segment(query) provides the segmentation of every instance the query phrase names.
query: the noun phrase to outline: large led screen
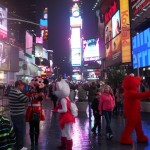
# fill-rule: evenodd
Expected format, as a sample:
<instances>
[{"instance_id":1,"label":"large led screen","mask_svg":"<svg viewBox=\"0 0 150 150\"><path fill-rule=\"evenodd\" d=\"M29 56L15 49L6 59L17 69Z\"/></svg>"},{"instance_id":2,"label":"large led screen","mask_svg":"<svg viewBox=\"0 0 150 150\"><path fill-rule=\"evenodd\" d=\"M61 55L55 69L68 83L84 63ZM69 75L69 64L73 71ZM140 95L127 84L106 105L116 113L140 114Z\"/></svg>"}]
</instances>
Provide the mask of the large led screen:
<instances>
[{"instance_id":1,"label":"large led screen","mask_svg":"<svg viewBox=\"0 0 150 150\"><path fill-rule=\"evenodd\" d=\"M70 17L70 26L73 27L82 27L82 20L81 16L77 17Z\"/></svg>"},{"instance_id":2,"label":"large led screen","mask_svg":"<svg viewBox=\"0 0 150 150\"><path fill-rule=\"evenodd\" d=\"M81 49L72 49L72 59L71 57L72 62L72 66L81 66Z\"/></svg>"},{"instance_id":3,"label":"large led screen","mask_svg":"<svg viewBox=\"0 0 150 150\"><path fill-rule=\"evenodd\" d=\"M105 43L109 42L111 39L118 35L121 31L120 15L120 11L118 10L114 15L110 21L106 24L105 29Z\"/></svg>"},{"instance_id":4,"label":"large led screen","mask_svg":"<svg viewBox=\"0 0 150 150\"><path fill-rule=\"evenodd\" d=\"M93 39L85 40L83 42L83 57L84 61L89 61L98 60L99 58L99 39L95 38L97 39Z\"/></svg>"},{"instance_id":5,"label":"large led screen","mask_svg":"<svg viewBox=\"0 0 150 150\"><path fill-rule=\"evenodd\" d=\"M7 16L7 8L4 7L0 5L0 39L6 38L7 36L7 18L6 20ZM3 19L4 18L6 19Z\"/></svg>"},{"instance_id":6,"label":"large led screen","mask_svg":"<svg viewBox=\"0 0 150 150\"><path fill-rule=\"evenodd\" d=\"M30 55L32 55L33 45L33 37L27 30L26 32L26 47L25 52Z\"/></svg>"},{"instance_id":7,"label":"large led screen","mask_svg":"<svg viewBox=\"0 0 150 150\"><path fill-rule=\"evenodd\" d=\"M71 48L81 48L81 43L80 32L80 28L72 28L71 31Z\"/></svg>"},{"instance_id":8,"label":"large led screen","mask_svg":"<svg viewBox=\"0 0 150 150\"><path fill-rule=\"evenodd\" d=\"M136 69L134 68L139 68L143 67L150 66L150 28L149 28L144 31L138 34L132 38L132 42L133 58L133 68Z\"/></svg>"},{"instance_id":9,"label":"large led screen","mask_svg":"<svg viewBox=\"0 0 150 150\"><path fill-rule=\"evenodd\" d=\"M120 11L118 10L114 15L112 18L112 36L113 38L121 32L121 28L120 19Z\"/></svg>"}]
</instances>

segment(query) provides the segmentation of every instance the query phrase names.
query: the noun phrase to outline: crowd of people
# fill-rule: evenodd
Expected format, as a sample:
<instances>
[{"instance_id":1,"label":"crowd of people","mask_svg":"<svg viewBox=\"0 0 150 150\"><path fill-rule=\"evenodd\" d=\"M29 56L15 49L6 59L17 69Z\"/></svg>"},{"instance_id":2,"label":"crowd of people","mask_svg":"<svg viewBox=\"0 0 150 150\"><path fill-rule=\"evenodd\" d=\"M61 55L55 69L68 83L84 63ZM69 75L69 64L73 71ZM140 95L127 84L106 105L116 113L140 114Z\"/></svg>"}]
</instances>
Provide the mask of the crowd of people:
<instances>
[{"instance_id":1,"label":"crowd of people","mask_svg":"<svg viewBox=\"0 0 150 150\"><path fill-rule=\"evenodd\" d=\"M131 103L136 110L136 106L141 98L146 98L150 97L149 89L140 92L138 87L141 83L140 82L132 83L136 85L134 89L137 92L131 94L130 86L127 86L124 81L122 86L116 87L114 88L107 84L100 84L100 82L81 83L75 83L66 81L62 78L56 82L52 82L49 86L48 81L46 81L40 77L37 77L32 80L28 89L25 93L24 89L25 85L21 80L16 81L14 87L10 89L8 97L9 97L10 115L11 119L10 123L6 117L0 116L0 131L1 137L5 137L1 140L0 149L4 147L8 150L12 148L16 150L26 150L24 143L26 128L26 122L29 122L29 131L31 143L31 150L38 150L38 140L40 132L39 125L40 127L40 121L44 121L45 119L44 111L42 107L42 101L48 96L53 103L53 107L52 112L60 114L59 118L59 122L62 135L61 136L61 145L57 147L60 149L72 150L73 145L73 141L71 133L71 127L74 122L75 124L75 117L70 113L71 102L75 102L76 97L78 94L78 101L88 101L93 113L94 119L94 125L91 130L92 134L101 136L101 116L104 116L106 121L106 138L110 141L113 137L113 132L111 126L112 115L117 116L121 115L127 117L127 124L125 129L121 137L120 142L123 144L132 144L133 142L129 137L133 130L135 128L138 134L138 140L141 142L147 142L148 140L144 134L142 130L142 126L140 121L140 117L133 121L134 120L129 119L129 113L124 114L124 108L129 110L131 109L127 103ZM132 97L132 94L135 95L135 103L127 101L130 99L126 93L130 93L129 95ZM5 131L6 126L10 129L5 132L8 132L10 136L6 137L2 131ZM138 121L138 125L141 127L136 127L136 121ZM138 110L137 114L139 114L140 107L138 105ZM3 122L6 122L5 127L4 125L2 129ZM139 129L141 134L142 136L139 135ZM135 79L131 77L131 81ZM132 128L128 128L132 124ZM96 133L98 128L98 134ZM128 133L128 136L125 134Z\"/></svg>"}]
</instances>

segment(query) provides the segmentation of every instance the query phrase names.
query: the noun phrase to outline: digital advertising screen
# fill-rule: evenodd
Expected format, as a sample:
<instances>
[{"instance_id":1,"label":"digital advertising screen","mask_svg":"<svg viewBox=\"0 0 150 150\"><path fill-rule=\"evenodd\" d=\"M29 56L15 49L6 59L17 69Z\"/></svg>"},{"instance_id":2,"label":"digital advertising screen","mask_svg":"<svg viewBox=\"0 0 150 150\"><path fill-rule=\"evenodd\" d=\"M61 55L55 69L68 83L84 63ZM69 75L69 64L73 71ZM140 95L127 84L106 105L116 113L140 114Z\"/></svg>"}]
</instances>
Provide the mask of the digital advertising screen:
<instances>
[{"instance_id":1,"label":"digital advertising screen","mask_svg":"<svg viewBox=\"0 0 150 150\"><path fill-rule=\"evenodd\" d=\"M137 14L141 12L142 10L142 9L146 8L144 9L148 8L149 5L150 7L150 0L129 0L130 4L130 6L131 12L130 10L131 14L131 18L134 18ZM147 10L145 13L149 13Z\"/></svg>"},{"instance_id":2,"label":"digital advertising screen","mask_svg":"<svg viewBox=\"0 0 150 150\"><path fill-rule=\"evenodd\" d=\"M82 20L81 16L77 16L79 17L70 17L70 26L73 27L82 27Z\"/></svg>"},{"instance_id":3,"label":"digital advertising screen","mask_svg":"<svg viewBox=\"0 0 150 150\"><path fill-rule=\"evenodd\" d=\"M107 44L105 45L106 47L105 46L106 50L106 65L109 66L122 61L122 53L121 38L121 34L118 35L113 39L109 42L109 47L107 47Z\"/></svg>"},{"instance_id":4,"label":"digital advertising screen","mask_svg":"<svg viewBox=\"0 0 150 150\"><path fill-rule=\"evenodd\" d=\"M113 38L121 32L121 28L120 17L120 11L118 10L114 15L112 18L112 36Z\"/></svg>"},{"instance_id":5,"label":"digital advertising screen","mask_svg":"<svg viewBox=\"0 0 150 150\"><path fill-rule=\"evenodd\" d=\"M73 74L72 76L72 80L81 80L81 75L79 74Z\"/></svg>"},{"instance_id":6,"label":"digital advertising screen","mask_svg":"<svg viewBox=\"0 0 150 150\"><path fill-rule=\"evenodd\" d=\"M71 48L81 48L81 36L80 38L81 34L80 36L81 32L81 29L79 28L72 28L71 31L71 41L70 39L71 44Z\"/></svg>"},{"instance_id":7,"label":"digital advertising screen","mask_svg":"<svg viewBox=\"0 0 150 150\"><path fill-rule=\"evenodd\" d=\"M26 42L26 47L25 52L30 55L32 55L33 43L33 37L27 30L26 33L26 38L25 36Z\"/></svg>"},{"instance_id":8,"label":"digital advertising screen","mask_svg":"<svg viewBox=\"0 0 150 150\"><path fill-rule=\"evenodd\" d=\"M72 62L72 66L81 66L81 49L80 48L78 49L72 49L72 53L71 58Z\"/></svg>"},{"instance_id":9,"label":"digital advertising screen","mask_svg":"<svg viewBox=\"0 0 150 150\"><path fill-rule=\"evenodd\" d=\"M7 37L7 19L3 19L3 18L7 18L7 14L8 12L7 8L4 7L0 5L0 39L8 38Z\"/></svg>"},{"instance_id":10,"label":"digital advertising screen","mask_svg":"<svg viewBox=\"0 0 150 150\"><path fill-rule=\"evenodd\" d=\"M106 24L105 29L105 43L109 42L112 38L112 20L111 20Z\"/></svg>"},{"instance_id":11,"label":"digital advertising screen","mask_svg":"<svg viewBox=\"0 0 150 150\"><path fill-rule=\"evenodd\" d=\"M99 77L101 74L101 73L100 69L90 69L92 70L87 70L87 79L90 80L99 79Z\"/></svg>"},{"instance_id":12,"label":"digital advertising screen","mask_svg":"<svg viewBox=\"0 0 150 150\"><path fill-rule=\"evenodd\" d=\"M1 42L0 43L0 70L3 71L9 71L10 69L10 46Z\"/></svg>"},{"instance_id":13,"label":"digital advertising screen","mask_svg":"<svg viewBox=\"0 0 150 150\"><path fill-rule=\"evenodd\" d=\"M83 42L83 57L84 61L89 61L98 60L99 58L99 39L97 38L93 39L85 40Z\"/></svg>"},{"instance_id":14,"label":"digital advertising screen","mask_svg":"<svg viewBox=\"0 0 150 150\"><path fill-rule=\"evenodd\" d=\"M133 57L132 55L133 59L133 67L134 69L139 67L139 68L143 67L150 66L150 28L147 29L133 37L132 40L132 47L133 53L132 51Z\"/></svg>"},{"instance_id":15,"label":"digital advertising screen","mask_svg":"<svg viewBox=\"0 0 150 150\"><path fill-rule=\"evenodd\" d=\"M42 44L37 44L35 47L35 57L43 57L43 48Z\"/></svg>"}]
</instances>

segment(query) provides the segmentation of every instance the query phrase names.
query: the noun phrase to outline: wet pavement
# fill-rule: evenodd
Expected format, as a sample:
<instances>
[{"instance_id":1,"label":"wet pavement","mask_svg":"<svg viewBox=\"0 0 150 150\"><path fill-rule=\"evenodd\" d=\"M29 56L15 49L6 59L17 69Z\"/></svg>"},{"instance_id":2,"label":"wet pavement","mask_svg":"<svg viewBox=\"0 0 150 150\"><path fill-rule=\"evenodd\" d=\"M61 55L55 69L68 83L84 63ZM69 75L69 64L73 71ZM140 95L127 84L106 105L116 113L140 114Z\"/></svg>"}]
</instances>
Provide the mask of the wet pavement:
<instances>
[{"instance_id":1,"label":"wet pavement","mask_svg":"<svg viewBox=\"0 0 150 150\"><path fill-rule=\"evenodd\" d=\"M134 140L134 145L130 146L126 145L121 145L119 142L119 138L124 126L125 120L121 117L117 117L119 118L113 117L112 120L112 128L114 136L112 140L108 140L106 139L105 130L105 120L102 116L102 129L101 136L94 136L90 131L93 126L93 117L91 122L89 122L88 116L86 112L79 113L79 115L76 119L76 123L74 124L73 125L72 129L73 135L73 150L125 150L150 150L150 142L147 144L142 144L136 143L136 137L134 132L132 136ZM43 103L43 107L45 111L46 119L46 120L40 123L40 127L39 146L39 150L57 150L57 146L60 145L60 137L61 135L59 126L58 121L58 114L52 113L51 110L51 101L46 99ZM142 117L142 119L143 129L145 133L149 138L150 140L150 113L141 113ZM28 123L27 122L26 143L26 147L28 147L28 150L30 150L29 128ZM6 111L2 114L9 116L9 115L8 111Z\"/></svg>"}]
</instances>

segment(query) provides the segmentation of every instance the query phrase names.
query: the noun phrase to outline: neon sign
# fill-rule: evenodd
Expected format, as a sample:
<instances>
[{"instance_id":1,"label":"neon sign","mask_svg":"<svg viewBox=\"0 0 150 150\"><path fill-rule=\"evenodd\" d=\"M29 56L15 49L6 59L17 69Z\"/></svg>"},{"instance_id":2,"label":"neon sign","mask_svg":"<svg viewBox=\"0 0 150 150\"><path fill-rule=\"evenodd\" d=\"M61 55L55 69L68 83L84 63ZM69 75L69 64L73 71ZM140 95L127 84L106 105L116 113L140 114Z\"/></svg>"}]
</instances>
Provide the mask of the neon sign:
<instances>
[{"instance_id":1,"label":"neon sign","mask_svg":"<svg viewBox=\"0 0 150 150\"><path fill-rule=\"evenodd\" d=\"M104 18L105 23L107 23L112 17L117 10L117 2L115 0L112 6L111 5L109 11L105 13Z\"/></svg>"}]
</instances>

